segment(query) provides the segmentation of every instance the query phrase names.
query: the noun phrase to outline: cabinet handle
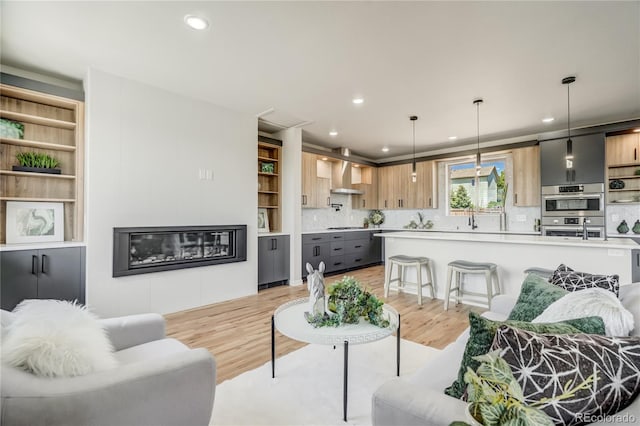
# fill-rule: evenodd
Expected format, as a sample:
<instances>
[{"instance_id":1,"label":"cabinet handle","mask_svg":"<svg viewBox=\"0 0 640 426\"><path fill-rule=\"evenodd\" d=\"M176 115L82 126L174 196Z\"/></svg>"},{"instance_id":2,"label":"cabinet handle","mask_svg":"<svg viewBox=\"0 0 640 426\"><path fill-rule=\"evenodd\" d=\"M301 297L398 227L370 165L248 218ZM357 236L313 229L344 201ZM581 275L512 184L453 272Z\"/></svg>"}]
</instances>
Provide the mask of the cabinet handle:
<instances>
[{"instance_id":1,"label":"cabinet handle","mask_svg":"<svg viewBox=\"0 0 640 426\"><path fill-rule=\"evenodd\" d=\"M517 204L518 203L517 198L518 198L518 194L516 192L514 195L514 204Z\"/></svg>"},{"instance_id":2,"label":"cabinet handle","mask_svg":"<svg viewBox=\"0 0 640 426\"><path fill-rule=\"evenodd\" d=\"M356 262L359 262L363 260L361 258L357 258L353 260Z\"/></svg>"},{"instance_id":3,"label":"cabinet handle","mask_svg":"<svg viewBox=\"0 0 640 426\"><path fill-rule=\"evenodd\" d=\"M38 267L37 266L38 258L36 255L32 255L32 263L31 274L36 275L37 275L37 271Z\"/></svg>"},{"instance_id":4,"label":"cabinet handle","mask_svg":"<svg viewBox=\"0 0 640 426\"><path fill-rule=\"evenodd\" d=\"M572 169L572 182L576 181L575 180L576 173L575 169Z\"/></svg>"},{"instance_id":5,"label":"cabinet handle","mask_svg":"<svg viewBox=\"0 0 640 426\"><path fill-rule=\"evenodd\" d=\"M637 160L637 148L634 148L634 160Z\"/></svg>"},{"instance_id":6,"label":"cabinet handle","mask_svg":"<svg viewBox=\"0 0 640 426\"><path fill-rule=\"evenodd\" d=\"M384 200L384 207L387 208L387 200Z\"/></svg>"},{"instance_id":7,"label":"cabinet handle","mask_svg":"<svg viewBox=\"0 0 640 426\"><path fill-rule=\"evenodd\" d=\"M330 197L327 197L327 206L330 206L331 202L330 204Z\"/></svg>"},{"instance_id":8,"label":"cabinet handle","mask_svg":"<svg viewBox=\"0 0 640 426\"><path fill-rule=\"evenodd\" d=\"M363 246L361 245L357 245L353 248L360 248Z\"/></svg>"},{"instance_id":9,"label":"cabinet handle","mask_svg":"<svg viewBox=\"0 0 640 426\"><path fill-rule=\"evenodd\" d=\"M362 207L365 208L366 206L366 202L363 198L362 203Z\"/></svg>"},{"instance_id":10,"label":"cabinet handle","mask_svg":"<svg viewBox=\"0 0 640 426\"><path fill-rule=\"evenodd\" d=\"M336 262L335 261L334 266L338 266L342 264L342 262Z\"/></svg>"},{"instance_id":11,"label":"cabinet handle","mask_svg":"<svg viewBox=\"0 0 640 426\"><path fill-rule=\"evenodd\" d=\"M570 182L570 171L568 168L566 171L566 181L569 182Z\"/></svg>"},{"instance_id":12,"label":"cabinet handle","mask_svg":"<svg viewBox=\"0 0 640 426\"><path fill-rule=\"evenodd\" d=\"M430 208L432 205L432 199L433 198L429 197L429 203L428 204Z\"/></svg>"},{"instance_id":13,"label":"cabinet handle","mask_svg":"<svg viewBox=\"0 0 640 426\"><path fill-rule=\"evenodd\" d=\"M312 242L313 241L321 240L321 237L316 237L312 238Z\"/></svg>"},{"instance_id":14,"label":"cabinet handle","mask_svg":"<svg viewBox=\"0 0 640 426\"><path fill-rule=\"evenodd\" d=\"M44 274L46 274L45 265L45 261L47 257L48 256L44 254L42 255L41 266L41 272Z\"/></svg>"},{"instance_id":15,"label":"cabinet handle","mask_svg":"<svg viewBox=\"0 0 640 426\"><path fill-rule=\"evenodd\" d=\"M319 252L320 247L319 246L315 246L314 248L314 252L313 255L315 256L319 256L320 253Z\"/></svg>"},{"instance_id":16,"label":"cabinet handle","mask_svg":"<svg viewBox=\"0 0 640 426\"><path fill-rule=\"evenodd\" d=\"M337 251L339 251L343 249L341 248L335 248L332 250Z\"/></svg>"}]
</instances>

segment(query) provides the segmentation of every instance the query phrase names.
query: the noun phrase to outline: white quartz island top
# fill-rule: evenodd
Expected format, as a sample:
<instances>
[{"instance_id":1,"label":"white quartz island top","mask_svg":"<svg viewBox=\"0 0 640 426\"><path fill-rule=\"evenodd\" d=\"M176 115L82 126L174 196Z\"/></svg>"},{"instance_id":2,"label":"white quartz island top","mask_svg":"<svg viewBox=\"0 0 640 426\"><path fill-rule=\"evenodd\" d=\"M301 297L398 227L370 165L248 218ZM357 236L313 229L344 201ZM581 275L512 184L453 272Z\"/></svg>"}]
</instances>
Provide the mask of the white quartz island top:
<instances>
[{"instance_id":1,"label":"white quartz island top","mask_svg":"<svg viewBox=\"0 0 640 426\"><path fill-rule=\"evenodd\" d=\"M496 264L503 294L518 295L525 276L524 270L533 267L555 270L562 262L575 270L595 274L617 274L621 285L631 284L634 261L640 256L640 246L631 239L595 239L583 240L579 238L551 237L536 235L490 234L482 234L474 232L422 232L404 231L378 233L373 235L383 238L385 259L395 255L418 256L431 258L434 271L436 296L443 300L445 291L448 263L457 260L476 262L491 262ZM468 290L477 292L487 290L482 276L467 276L465 280L465 286ZM415 267L407 272L407 280L415 282ZM385 277L390 269L388 260L385 264ZM398 273L394 267L393 278ZM464 301L473 304L474 299Z\"/></svg>"},{"instance_id":2,"label":"white quartz island top","mask_svg":"<svg viewBox=\"0 0 640 426\"><path fill-rule=\"evenodd\" d=\"M375 234L376 237L410 239L438 240L486 243L498 243L531 245L602 248L627 250L636 249L640 249L640 246L631 239L614 239L610 240L596 239L583 240L579 238L557 237L551 237L536 235L529 235L506 233L487 233L465 232L424 232L405 231L401 232L390 232Z\"/></svg>"}]
</instances>

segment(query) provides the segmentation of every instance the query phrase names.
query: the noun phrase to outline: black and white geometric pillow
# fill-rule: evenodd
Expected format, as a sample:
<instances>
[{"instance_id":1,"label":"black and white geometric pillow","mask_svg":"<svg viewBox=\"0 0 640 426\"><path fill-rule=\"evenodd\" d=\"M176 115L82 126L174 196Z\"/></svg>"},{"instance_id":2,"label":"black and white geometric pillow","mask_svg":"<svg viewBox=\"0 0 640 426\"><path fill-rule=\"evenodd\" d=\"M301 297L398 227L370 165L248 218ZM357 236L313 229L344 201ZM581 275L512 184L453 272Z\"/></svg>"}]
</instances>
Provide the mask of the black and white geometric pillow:
<instances>
[{"instance_id":1,"label":"black and white geometric pillow","mask_svg":"<svg viewBox=\"0 0 640 426\"><path fill-rule=\"evenodd\" d=\"M537 334L503 325L498 330L491 349L501 349L501 355L511 368L516 379L522 388L527 404L561 395L570 380L570 387L583 383L592 374L597 373L597 382L588 389L579 390L572 398L549 402L538 407L544 411L558 425L579 425L585 423L584 419L614 414L631 404L640 393L640 337L611 337L584 334L568 335L553 335Z\"/></svg>"},{"instance_id":2,"label":"black and white geometric pillow","mask_svg":"<svg viewBox=\"0 0 640 426\"><path fill-rule=\"evenodd\" d=\"M553 284L558 286L570 292L577 291L589 288L598 287L612 292L619 297L619 275L598 275L575 271L562 263L554 272L549 281Z\"/></svg>"}]
</instances>

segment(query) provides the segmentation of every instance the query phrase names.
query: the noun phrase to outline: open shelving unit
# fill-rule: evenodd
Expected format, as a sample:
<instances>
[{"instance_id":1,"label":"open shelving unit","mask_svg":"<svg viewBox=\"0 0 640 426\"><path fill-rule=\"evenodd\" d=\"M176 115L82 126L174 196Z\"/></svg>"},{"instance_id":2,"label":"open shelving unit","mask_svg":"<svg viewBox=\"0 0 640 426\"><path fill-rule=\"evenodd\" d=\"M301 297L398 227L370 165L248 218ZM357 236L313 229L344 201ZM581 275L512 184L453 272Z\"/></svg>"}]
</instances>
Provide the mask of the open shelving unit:
<instances>
[{"instance_id":1,"label":"open shelving unit","mask_svg":"<svg viewBox=\"0 0 640 426\"><path fill-rule=\"evenodd\" d=\"M281 147L274 143L269 142L265 140L258 140L257 170L258 178L258 208L263 208L267 210L267 214L269 221L270 232L279 232L281 229L281 178L280 174L281 170ZM264 171L264 165L273 164L273 172L269 171Z\"/></svg>"},{"instance_id":2,"label":"open shelving unit","mask_svg":"<svg viewBox=\"0 0 640 426\"><path fill-rule=\"evenodd\" d=\"M84 102L47 94L21 88L0 84L0 117L20 122L24 125L24 139L0 137L0 150L2 154L0 162L0 243L6 243L6 207L8 201L39 202L55 202L64 203L64 241L83 241L84 193ZM30 151L47 154L59 160L62 174L31 173L12 170L12 166L17 165L16 153Z\"/></svg>"}]
</instances>

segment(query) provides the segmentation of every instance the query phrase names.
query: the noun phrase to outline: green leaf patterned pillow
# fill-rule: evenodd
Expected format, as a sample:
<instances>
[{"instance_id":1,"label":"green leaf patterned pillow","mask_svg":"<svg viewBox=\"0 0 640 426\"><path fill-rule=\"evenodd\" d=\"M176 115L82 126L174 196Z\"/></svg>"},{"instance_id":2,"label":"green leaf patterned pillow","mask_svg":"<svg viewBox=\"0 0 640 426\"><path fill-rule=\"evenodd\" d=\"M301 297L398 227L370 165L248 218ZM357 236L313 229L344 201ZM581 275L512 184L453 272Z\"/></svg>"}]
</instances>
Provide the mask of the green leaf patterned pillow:
<instances>
[{"instance_id":1,"label":"green leaf patterned pillow","mask_svg":"<svg viewBox=\"0 0 640 426\"><path fill-rule=\"evenodd\" d=\"M590 317L553 323L533 323L513 320L501 321L492 321L473 312L469 312L470 333L456 381L449 387L445 389L445 394L457 398L461 398L466 388L464 380L464 375L468 367L475 371L481 363L472 358L489 352L498 328L502 325L508 325L512 327L538 333L555 334L576 334L580 333L605 335L604 321L599 317Z\"/></svg>"}]
</instances>

